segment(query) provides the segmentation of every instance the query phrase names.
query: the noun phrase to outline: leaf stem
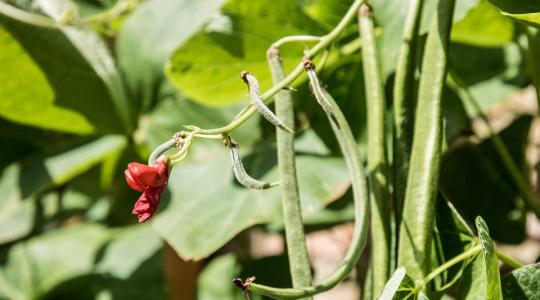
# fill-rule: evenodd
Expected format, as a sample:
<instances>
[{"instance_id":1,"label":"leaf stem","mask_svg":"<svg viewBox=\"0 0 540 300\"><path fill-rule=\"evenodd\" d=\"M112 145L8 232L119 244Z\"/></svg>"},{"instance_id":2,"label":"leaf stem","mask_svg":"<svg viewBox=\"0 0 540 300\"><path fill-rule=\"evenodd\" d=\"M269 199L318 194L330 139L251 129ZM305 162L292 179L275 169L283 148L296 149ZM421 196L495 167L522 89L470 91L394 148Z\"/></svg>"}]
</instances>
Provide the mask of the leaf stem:
<instances>
[{"instance_id":1,"label":"leaf stem","mask_svg":"<svg viewBox=\"0 0 540 300\"><path fill-rule=\"evenodd\" d=\"M155 163L158 158L166 151L172 148L176 145L176 138L172 138L161 144L153 150L153 151L149 157L148 164L150 166L154 166Z\"/></svg>"},{"instance_id":2,"label":"leaf stem","mask_svg":"<svg viewBox=\"0 0 540 300\"><path fill-rule=\"evenodd\" d=\"M365 0L355 0L340 22L338 24L331 32L321 38L321 40L311 49L305 52L305 57L312 58L335 42L339 36L353 19L361 4L363 4ZM223 127L211 129L201 129L199 133L202 134L216 134L229 133L237 128L251 117L256 111L256 110L251 104L243 113L238 115L231 123ZM282 80L276 84L260 96L263 101L270 102L273 96L281 90L286 87L302 74L303 70L303 63L301 62Z\"/></svg>"},{"instance_id":3,"label":"leaf stem","mask_svg":"<svg viewBox=\"0 0 540 300\"><path fill-rule=\"evenodd\" d=\"M311 271L305 238L301 209L301 206L294 153L294 136L278 129L276 130L277 140L278 162L279 170L282 183L281 190L283 215L290 272L292 283L294 288L310 286L312 281ZM294 110L292 94L290 90L282 90L275 95L275 106L277 117L281 119L285 126L289 128L294 128L295 123L294 116ZM267 57L268 62L274 83L280 82L285 76L285 72L281 63L278 48L273 47L268 50Z\"/></svg>"},{"instance_id":4,"label":"leaf stem","mask_svg":"<svg viewBox=\"0 0 540 300\"><path fill-rule=\"evenodd\" d=\"M287 43L296 42L319 42L322 38L318 36L300 35L296 35L294 36L287 36L280 39L272 44L271 48L278 48L283 45Z\"/></svg>"},{"instance_id":5,"label":"leaf stem","mask_svg":"<svg viewBox=\"0 0 540 300\"><path fill-rule=\"evenodd\" d=\"M523 267L524 265L515 259L497 250L495 251L498 258L500 260L505 264L510 267L514 269L517 269Z\"/></svg>"},{"instance_id":6,"label":"leaf stem","mask_svg":"<svg viewBox=\"0 0 540 300\"><path fill-rule=\"evenodd\" d=\"M390 275L391 245L392 235L391 226L391 200L389 176L389 167L386 148L385 111L386 102L377 51L371 7L365 3L359 10L359 29L362 40L362 62L366 87L366 103L368 138L367 168L368 176L371 216L371 263L374 267L372 274L372 295L380 295Z\"/></svg>"},{"instance_id":7,"label":"leaf stem","mask_svg":"<svg viewBox=\"0 0 540 300\"><path fill-rule=\"evenodd\" d=\"M367 193L367 184L365 180L362 164L355 139L352 133L348 123L339 107L334 100L332 96L325 91L325 95L333 107L333 111L338 124L337 125L327 116L334 132L336 136L347 165L351 179L354 203L355 207L355 224L352 242L345 256L335 272L331 275L321 282L313 286L301 288L276 288L253 283L249 287L249 291L259 294L279 299L295 299L314 295L331 289L344 279L354 268L364 248L367 237L369 214L369 203Z\"/></svg>"},{"instance_id":8,"label":"leaf stem","mask_svg":"<svg viewBox=\"0 0 540 300\"><path fill-rule=\"evenodd\" d=\"M451 267L460 262L479 253L482 248L481 245L476 245L466 251L461 253L439 266L426 276L420 285L416 287L416 291L419 291L425 288L426 285L440 274Z\"/></svg>"}]
</instances>

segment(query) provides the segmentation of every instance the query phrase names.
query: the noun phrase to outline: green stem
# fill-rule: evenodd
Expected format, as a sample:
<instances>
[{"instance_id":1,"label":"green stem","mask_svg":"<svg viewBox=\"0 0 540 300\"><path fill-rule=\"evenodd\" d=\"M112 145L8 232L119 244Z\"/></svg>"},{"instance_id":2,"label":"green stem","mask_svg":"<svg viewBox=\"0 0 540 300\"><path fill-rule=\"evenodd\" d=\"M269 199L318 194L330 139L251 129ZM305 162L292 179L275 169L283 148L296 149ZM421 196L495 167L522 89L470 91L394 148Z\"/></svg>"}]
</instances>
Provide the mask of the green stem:
<instances>
[{"instance_id":1,"label":"green stem","mask_svg":"<svg viewBox=\"0 0 540 300\"><path fill-rule=\"evenodd\" d=\"M283 215L290 272L293 287L306 287L311 285L312 279L310 265L305 240L305 236L302 218L300 197L299 192L294 153L294 136L276 128L278 159L278 163L281 181L281 188ZM294 110L292 94L290 90L282 90L275 95L275 108L277 117L289 128L294 128L295 123L294 116ZM280 61L279 51L277 48L271 47L266 55L274 83L281 81L285 76L285 72Z\"/></svg>"},{"instance_id":2,"label":"green stem","mask_svg":"<svg viewBox=\"0 0 540 300\"><path fill-rule=\"evenodd\" d=\"M335 42L339 36L353 19L361 4L363 4L365 0L355 0L345 15L335 28L329 33L321 38L320 42L304 54L306 58L312 58ZM304 69L301 61L285 78L278 83L274 84L271 88L264 93L260 95L261 99L267 103L271 102L273 96L281 90L291 84L295 79L301 75ZM237 115L233 121L227 125L223 127L212 129L201 129L200 134L215 134L228 133L237 128L250 118L257 110L252 106L250 106L241 114Z\"/></svg>"},{"instance_id":3,"label":"green stem","mask_svg":"<svg viewBox=\"0 0 540 300\"><path fill-rule=\"evenodd\" d=\"M514 269L517 269L523 267L524 265L518 261L511 257L499 251L496 251L496 254L499 260L500 260L505 264L510 267Z\"/></svg>"},{"instance_id":4,"label":"green stem","mask_svg":"<svg viewBox=\"0 0 540 300\"><path fill-rule=\"evenodd\" d=\"M379 64L371 8L365 4L360 7L359 14L359 28L362 40L362 60L366 89L366 102L368 138L367 169L368 175L371 216L371 263L374 267L372 275L373 295L380 295L390 275L390 251L392 235L391 230L391 195L389 189L389 167L386 150L385 109L385 100L384 89Z\"/></svg>"},{"instance_id":5,"label":"green stem","mask_svg":"<svg viewBox=\"0 0 540 300\"><path fill-rule=\"evenodd\" d=\"M476 245L468 250L459 254L441 265L428 274L419 286L415 290L420 291L425 288L426 285L440 274L453 266L458 263L470 257L474 256L479 253L482 248L481 245Z\"/></svg>"},{"instance_id":6,"label":"green stem","mask_svg":"<svg viewBox=\"0 0 540 300\"><path fill-rule=\"evenodd\" d=\"M272 44L272 48L278 48L282 46L284 44L294 42L319 42L322 38L318 36L300 35L295 35L297 36L287 36L280 39L274 43ZM282 79L286 77L284 76L279 80L281 81Z\"/></svg>"},{"instance_id":7,"label":"green stem","mask_svg":"<svg viewBox=\"0 0 540 300\"><path fill-rule=\"evenodd\" d=\"M418 32L420 24L422 9L424 0L413 0L409 2L409 8L405 22L403 35L398 58L395 76L393 93L394 99L394 123L395 141L393 155L394 153L394 177L396 224L400 224L409 166L409 162L413 133L415 101L414 97L415 87L415 69L417 64L418 40Z\"/></svg>"},{"instance_id":8,"label":"green stem","mask_svg":"<svg viewBox=\"0 0 540 300\"><path fill-rule=\"evenodd\" d=\"M354 203L355 205L355 225L352 242L344 258L334 273L318 284L309 287L301 288L278 288L270 287L258 284L250 284L249 291L260 294L279 299L295 299L313 295L326 291L334 287L346 277L354 268L364 248L367 236L369 215L369 208L366 183L356 141L346 120L342 112L330 94L326 93L325 94L333 107L334 114L339 126L335 125L333 121L327 116L338 141L347 165L351 179Z\"/></svg>"},{"instance_id":9,"label":"green stem","mask_svg":"<svg viewBox=\"0 0 540 300\"><path fill-rule=\"evenodd\" d=\"M477 114L483 122L487 129L490 135L490 139L499 157L502 161L519 191L521 196L534 213L540 220L540 201L537 200L530 186L527 182L526 178L522 173L517 165L514 161L508 149L503 141L495 131L486 115L483 112L475 97L471 93L467 86L457 73L453 72L450 72L449 83L463 99L466 99L472 106Z\"/></svg>"},{"instance_id":10,"label":"green stem","mask_svg":"<svg viewBox=\"0 0 540 300\"><path fill-rule=\"evenodd\" d=\"M417 283L421 283L430 270L431 251L435 206L437 195L441 157L442 133L442 117L441 98L446 74L447 52L455 0L439 0L437 14L434 16L426 43L419 87L419 94L415 120L414 134L410 162L400 233L398 265L405 267L409 276Z\"/></svg>"},{"instance_id":11,"label":"green stem","mask_svg":"<svg viewBox=\"0 0 540 300\"><path fill-rule=\"evenodd\" d=\"M158 158L165 152L170 149L174 147L176 144L176 138L171 138L173 139L168 140L157 147L155 148L149 157L148 164L149 166L153 166Z\"/></svg>"}]
</instances>

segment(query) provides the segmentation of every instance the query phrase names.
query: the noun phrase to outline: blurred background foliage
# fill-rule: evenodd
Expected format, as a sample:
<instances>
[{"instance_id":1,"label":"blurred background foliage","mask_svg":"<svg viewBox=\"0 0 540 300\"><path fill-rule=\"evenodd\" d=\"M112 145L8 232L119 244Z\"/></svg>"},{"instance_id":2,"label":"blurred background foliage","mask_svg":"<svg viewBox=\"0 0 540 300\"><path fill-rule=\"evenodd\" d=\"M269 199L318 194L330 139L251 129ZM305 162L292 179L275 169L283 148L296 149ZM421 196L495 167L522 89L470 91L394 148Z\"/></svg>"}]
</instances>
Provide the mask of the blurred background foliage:
<instances>
[{"instance_id":1,"label":"blurred background foliage","mask_svg":"<svg viewBox=\"0 0 540 300\"><path fill-rule=\"evenodd\" d=\"M0 299L189 299L198 289L197 299L241 299L241 294L229 281L234 277L256 274L259 281L287 287L289 280L285 256L253 257L245 230L251 228L273 233L282 231L280 193L275 190L253 191L242 188L234 180L227 153L220 143L197 141L188 159L174 168L157 217L145 224L137 224L130 211L138 195L124 183L123 170L129 161L145 161L152 149L189 123L205 128L225 126L246 103L246 90L237 74L246 69L258 76L263 90L272 86L266 61L266 49L280 37L297 34L322 35L335 26L352 1L344 0L262 0L256 1L224 0L8 0L0 4ZM538 64L538 53L527 53L540 45L536 31L525 26L540 23L539 6L528 1L484 0L457 0L449 67L486 113L533 82L530 68ZM518 245L526 239L525 221L527 212L517 188L486 136L473 139L472 121L478 115L459 88L448 86L443 97L446 148L441 175L441 191L470 222L482 214L496 241ZM308 228L314 231L352 220L349 180L337 144L302 77L295 82L298 129L296 149L303 210ZM365 146L365 97L357 28L353 23L334 46L320 76L346 114L362 150ZM256 116L232 134L241 146L241 153L251 175L268 180L277 178L274 130ZM382 0L373 2L387 90L391 88L408 0ZM500 134L527 179L532 167L524 158L533 116L516 117ZM282 53L285 70L290 70L302 57L304 45L284 45ZM437 1L427 1L420 32L425 34ZM439 220L451 214L441 205ZM460 253L463 245L456 240L452 246ZM526 30L532 30L533 39L525 39ZM438 220L437 226L448 229L448 224ZM68 25L51 28L56 22Z\"/></svg>"}]
</instances>

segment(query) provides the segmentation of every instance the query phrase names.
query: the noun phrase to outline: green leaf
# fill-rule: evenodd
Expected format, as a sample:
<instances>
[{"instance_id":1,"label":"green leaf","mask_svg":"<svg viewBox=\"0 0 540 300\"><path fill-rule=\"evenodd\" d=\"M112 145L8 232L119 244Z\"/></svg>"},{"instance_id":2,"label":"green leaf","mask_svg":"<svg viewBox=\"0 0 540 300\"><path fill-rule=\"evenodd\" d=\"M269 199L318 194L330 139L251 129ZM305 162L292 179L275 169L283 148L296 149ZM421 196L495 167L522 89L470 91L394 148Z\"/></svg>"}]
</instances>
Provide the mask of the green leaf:
<instances>
[{"instance_id":1,"label":"green leaf","mask_svg":"<svg viewBox=\"0 0 540 300\"><path fill-rule=\"evenodd\" d=\"M482 247L482 253L484 260L486 268L487 288L486 293L486 299L490 300L493 299L498 300L502 300L502 295L501 282L500 278L498 260L495 251L493 243L489 234L489 230L484 220L479 216L478 216L475 221L478 234Z\"/></svg>"},{"instance_id":2,"label":"green leaf","mask_svg":"<svg viewBox=\"0 0 540 300\"><path fill-rule=\"evenodd\" d=\"M502 278L502 282L504 297L504 299L514 300L528 299L532 300L536 298L540 295L540 264L536 264L528 265L513 271Z\"/></svg>"},{"instance_id":3,"label":"green leaf","mask_svg":"<svg viewBox=\"0 0 540 300\"><path fill-rule=\"evenodd\" d=\"M106 157L123 149L126 145L126 140L121 136L106 136L64 152L48 156L42 155L30 158L21 162L14 163L5 168L0 175L0 193L4 196L0 199L0 203L3 208L0 214L0 243L12 241L28 234L32 229L35 211L34 201L40 193L48 189L65 183L72 178L86 171Z\"/></svg>"},{"instance_id":4,"label":"green leaf","mask_svg":"<svg viewBox=\"0 0 540 300\"><path fill-rule=\"evenodd\" d=\"M488 0L500 10L502 14L513 18L519 20L527 22L536 25L540 24L540 2L536 1L524 0Z\"/></svg>"},{"instance_id":5,"label":"green leaf","mask_svg":"<svg viewBox=\"0 0 540 300\"><path fill-rule=\"evenodd\" d=\"M382 300L405 299L409 297L414 294L414 283L411 278L407 276L406 271L404 267L399 267L393 274L386 284L382 293L377 300Z\"/></svg>"},{"instance_id":6,"label":"green leaf","mask_svg":"<svg viewBox=\"0 0 540 300\"><path fill-rule=\"evenodd\" d=\"M214 17L206 27L174 52L166 68L169 79L184 93L195 101L209 105L220 105L229 104L246 98L247 89L244 83L240 80L239 75L242 70L248 70L256 76L263 91L272 85L271 79L266 60L266 51L271 44L283 36L301 34L315 35L320 33L314 22L305 15L295 1L274 1L270 0L254 1L233 0L223 7L220 14ZM294 47L282 47L281 52L285 69L289 70L299 62L302 56L302 45Z\"/></svg>"},{"instance_id":7,"label":"green leaf","mask_svg":"<svg viewBox=\"0 0 540 300\"><path fill-rule=\"evenodd\" d=\"M518 243L525 238L525 214L521 205L518 190L490 140L485 140L480 143L465 142L455 146L443 158L440 182L440 189L443 193L469 221L473 221L475 216L482 215L490 228L493 238L499 241L509 243ZM499 134L501 138L508 147L512 157L518 166L522 166L524 162L524 148L527 140L531 119L530 117L521 117L510 126Z\"/></svg>"},{"instance_id":8,"label":"green leaf","mask_svg":"<svg viewBox=\"0 0 540 300\"><path fill-rule=\"evenodd\" d=\"M281 218L279 187L262 191L248 190L235 182L228 151L221 144L197 143L191 153L192 159L182 163L174 168L169 180L169 187L171 194L171 203L153 222L154 228L182 257L196 260L206 257L223 245L241 231L250 226ZM322 208L327 202L337 198L344 193L349 183L344 163L341 159L308 155L299 155L297 159L300 193L303 206L303 211L306 215ZM275 181L278 175L275 159L275 150L267 147L248 155L242 157L249 173L255 177L267 181ZM249 147L240 146L241 153L249 153Z\"/></svg>"},{"instance_id":9,"label":"green leaf","mask_svg":"<svg viewBox=\"0 0 540 300\"><path fill-rule=\"evenodd\" d=\"M208 141L197 139L193 142L188 159L174 167L169 181L170 194L165 193L163 198L162 212L158 214L153 222L154 229L184 258L200 259L206 257L227 242L243 229L256 224L271 222L275 224L281 223L281 206L279 186L272 189L260 191L249 190L239 185L234 178L229 151L218 141ZM297 133L296 150L299 154L297 160L303 212L308 215L321 209L326 205L343 195L349 186L349 182L343 161L337 158L327 156L329 152L313 132L307 131ZM238 111L238 105L224 109L208 108L184 99L170 99L164 101L150 114L143 118L139 138L152 148L169 138L178 131L181 124L196 124L203 127L215 127L231 120ZM275 148L272 141L262 140L253 145L261 136L257 118L253 118L231 135L239 144L243 162L249 174L258 179L274 182L278 177ZM324 174L318 171L325 169ZM170 203L166 202L170 195Z\"/></svg>"},{"instance_id":10,"label":"green leaf","mask_svg":"<svg viewBox=\"0 0 540 300\"><path fill-rule=\"evenodd\" d=\"M377 23L383 30L380 40L381 53L383 58L382 62L384 74L388 75L393 72L397 61L397 58L406 15L410 1L398 0L387 0L383 1L373 1L374 13L375 19ZM435 14L438 1L425 0L420 31L422 35L429 31L430 24L432 19ZM479 0L461 0L456 2L454 17L454 22L461 20L465 15Z\"/></svg>"},{"instance_id":11,"label":"green leaf","mask_svg":"<svg viewBox=\"0 0 540 300\"><path fill-rule=\"evenodd\" d=\"M143 105L142 111L148 109L153 100L158 85L164 79L163 68L167 60L175 48L183 43L191 36L199 30L210 17L217 12L223 0L202 1L192 0L153 0L142 3L138 9L128 18L119 35L117 47L119 63L126 76L127 83L133 95L141 98ZM143 35L145 40L140 40Z\"/></svg>"},{"instance_id":12,"label":"green leaf","mask_svg":"<svg viewBox=\"0 0 540 300\"><path fill-rule=\"evenodd\" d=\"M204 269L200 275L197 283L198 289L197 300L212 300L216 299L231 300L235 299L240 300L242 299L240 290L231 282L233 278L237 277L238 275L239 264L236 257L232 254L227 254L213 259Z\"/></svg>"},{"instance_id":13,"label":"green leaf","mask_svg":"<svg viewBox=\"0 0 540 300\"><path fill-rule=\"evenodd\" d=\"M477 254L467 266L464 271L460 281L460 291L458 297L459 300L485 300L486 298L487 284L486 267L482 254Z\"/></svg>"},{"instance_id":14,"label":"green leaf","mask_svg":"<svg viewBox=\"0 0 540 300\"><path fill-rule=\"evenodd\" d=\"M26 94L22 91L16 92L8 98L10 102L10 110L18 108L15 104L26 103L39 109L48 103L50 107L52 97L56 108L53 112L72 112L71 120L76 116L80 116L71 126L81 126L81 120L86 120L98 132L123 132L122 127L126 130L130 131L134 121L132 118L120 75L104 41L93 31L77 27L62 27L56 29L34 26L11 15L5 15L3 10L0 14L0 22L20 46L10 45L11 51L1 55L8 55L19 47L25 50L28 56L21 58L38 83L38 87L31 87L26 79L11 80L10 90L17 89L23 90L30 89L31 93ZM46 1L38 1L40 8L55 19L61 18L66 1L62 0ZM41 116L42 121L32 123L32 115L27 116L19 116L16 121L53 129L64 129L71 124L66 122L61 128L58 124L54 127L46 124L45 120L55 118L55 116ZM0 71L2 78L13 75L13 64L2 64ZM77 133L87 133L93 130L86 124ZM39 66L42 76L35 67L28 66L30 61ZM44 87L45 78L51 88ZM53 125L61 121L54 121ZM70 132L77 131L73 128Z\"/></svg>"},{"instance_id":15,"label":"green leaf","mask_svg":"<svg viewBox=\"0 0 540 300\"><path fill-rule=\"evenodd\" d=\"M0 80L3 84L0 90L0 115L8 120L28 125L76 134L90 134L94 129L85 117L75 111L54 105L54 92L43 73L12 35L0 24L0 44L2 48L0 55Z\"/></svg>"},{"instance_id":16,"label":"green leaf","mask_svg":"<svg viewBox=\"0 0 540 300\"><path fill-rule=\"evenodd\" d=\"M464 19L456 23L453 28L451 37L452 41L482 47L495 47L504 45L512 41L514 28L511 20L502 16L487 0L482 0L480 3L469 11Z\"/></svg>"},{"instance_id":17,"label":"green leaf","mask_svg":"<svg viewBox=\"0 0 540 300\"><path fill-rule=\"evenodd\" d=\"M17 244L9 250L7 263L0 268L0 297L4 296L13 299L73 299L77 298L94 299L99 295L108 295L113 299L154 298L165 298L164 292L161 248L163 243L153 232L149 225L139 225L117 230L112 230L96 224L84 224L57 230Z\"/></svg>"},{"instance_id":18,"label":"green leaf","mask_svg":"<svg viewBox=\"0 0 540 300\"><path fill-rule=\"evenodd\" d=\"M462 44L453 44L450 52L451 68L467 86L469 90L480 105L482 110L485 112L491 107L507 99L513 93L517 91L527 84L526 78L522 75L525 74L523 60L523 55L518 45L513 42L503 47L493 48L486 48L474 47ZM470 116L477 115L467 100L464 104L467 111Z\"/></svg>"}]
</instances>

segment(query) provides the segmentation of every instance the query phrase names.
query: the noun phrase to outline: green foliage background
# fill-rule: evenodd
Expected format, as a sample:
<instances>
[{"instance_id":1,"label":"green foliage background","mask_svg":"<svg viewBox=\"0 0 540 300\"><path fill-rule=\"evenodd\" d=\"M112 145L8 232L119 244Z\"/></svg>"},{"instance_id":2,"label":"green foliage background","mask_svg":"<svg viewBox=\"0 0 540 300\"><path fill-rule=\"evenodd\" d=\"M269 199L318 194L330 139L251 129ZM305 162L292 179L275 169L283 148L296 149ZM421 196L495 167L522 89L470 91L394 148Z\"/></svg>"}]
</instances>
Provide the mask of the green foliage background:
<instances>
[{"instance_id":1,"label":"green foliage background","mask_svg":"<svg viewBox=\"0 0 540 300\"><path fill-rule=\"evenodd\" d=\"M43 20L60 22L73 7L79 7L74 23L109 13L117 3L103 0L13 0L0 3L0 248L0 299L66 299L111 297L115 299L166 299L169 291L164 278L163 245L167 242L182 259L202 260L214 254L241 232L255 225L274 232L282 227L280 195L278 190L252 191L240 187L234 180L226 151L220 143L197 141L188 159L174 168L159 213L149 224L136 224L130 210L138 195L124 183L123 170L129 161L145 161L151 150L190 123L206 129L226 125L246 103L246 90L237 74L247 69L258 77L263 91L272 85L266 59L266 49L282 36L301 34L323 35L335 26L352 1L344 0L251 0L148 0L138 2L134 11L110 22L52 28L38 24ZM491 286L498 271L489 236L500 242L517 243L524 241L526 209L519 192L489 140L448 146L442 164L440 190L471 225L479 214L485 221L476 221L484 251L459 270L449 269L449 276L462 271L461 291L454 295L459 299L483 299L486 294L503 294L512 299L525 299L514 295L538 295L538 266L526 266L503 277L502 286ZM531 83L527 48L523 44L523 28L540 24L540 6L525 0L457 0L450 56L450 71L458 75L485 111ZM324 117L302 78L294 83L299 129L296 139L297 161L303 211L308 224L318 228L352 220L347 171ZM354 46L358 33L353 23L334 46L320 77L346 114L364 155L366 128L364 85L359 48ZM281 257L252 260L230 254L212 259L200 277L198 299L241 299L240 294L229 281L239 274L274 274L257 276L262 281L287 286L286 261ZM231 135L241 146L242 156L251 175L268 180L277 178L274 130L256 116ZM373 0L379 47L387 89L391 88L408 0ZM443 107L446 145L470 131L470 121L477 113L458 90L449 86L444 90ZM439 264L466 250L473 235L465 224L456 224L454 209L438 204L437 224L443 245ZM521 117L499 134L523 173L528 175L523 153L532 117ZM281 52L287 72L303 57L304 44L285 45ZM407 291L407 275L397 270L387 300ZM435 10L436 1L426 1L420 33L425 34ZM464 232L470 238L458 239L449 233Z\"/></svg>"}]
</instances>

